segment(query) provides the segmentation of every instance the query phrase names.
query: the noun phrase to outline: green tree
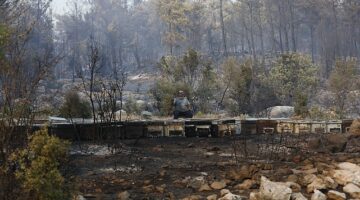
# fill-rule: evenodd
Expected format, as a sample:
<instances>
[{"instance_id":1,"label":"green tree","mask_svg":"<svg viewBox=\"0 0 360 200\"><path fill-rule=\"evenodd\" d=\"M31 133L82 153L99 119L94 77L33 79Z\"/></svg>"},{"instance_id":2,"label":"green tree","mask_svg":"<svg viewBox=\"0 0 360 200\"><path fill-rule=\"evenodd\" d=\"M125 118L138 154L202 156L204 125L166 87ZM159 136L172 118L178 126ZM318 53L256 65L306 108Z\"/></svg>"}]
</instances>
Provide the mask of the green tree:
<instances>
[{"instance_id":1,"label":"green tree","mask_svg":"<svg viewBox=\"0 0 360 200\"><path fill-rule=\"evenodd\" d=\"M243 63L240 63L234 58L231 57L226 60L222 66L224 75L223 76L225 84L225 89L222 98L223 99L228 89L229 93L229 97L233 105L228 105L228 110L230 107L230 113L235 114L233 115L238 115L251 112L251 106L250 102L251 98L250 88L252 83L252 65L253 65L251 60L247 60Z\"/></svg>"},{"instance_id":2,"label":"green tree","mask_svg":"<svg viewBox=\"0 0 360 200\"><path fill-rule=\"evenodd\" d=\"M63 141L56 137L48 135L47 130L44 129L37 132L29 138L29 144L26 148L17 152L12 155L12 161L19 164L19 167L16 171L16 177L20 182L24 191L23 196L27 196L31 199L48 200L48 199L57 200L70 199L70 193L65 180L61 173L60 169L62 165L66 160L69 148L69 142Z\"/></svg>"},{"instance_id":3,"label":"green tree","mask_svg":"<svg viewBox=\"0 0 360 200\"><path fill-rule=\"evenodd\" d=\"M355 89L358 71L357 73L357 61L354 57L354 59L343 60L339 59L337 60L335 65L330 75L328 82L328 89L332 92L334 93L334 97L335 101L336 112L340 118L344 118L345 111L346 101L350 92L351 91Z\"/></svg>"},{"instance_id":4,"label":"green tree","mask_svg":"<svg viewBox=\"0 0 360 200\"><path fill-rule=\"evenodd\" d=\"M310 94L314 94L314 90L318 82L318 66L312 63L311 59L308 56L296 53L290 53L281 55L275 63L270 71L268 80L268 84L272 86L275 93L278 98L283 105L301 106L303 108L295 108L295 110L304 111L304 106L307 107L307 102Z\"/></svg>"},{"instance_id":5,"label":"green tree","mask_svg":"<svg viewBox=\"0 0 360 200\"><path fill-rule=\"evenodd\" d=\"M130 114L134 114L139 115L141 113L142 109L137 103L135 99L131 96L130 96L124 106L124 109L128 115Z\"/></svg>"},{"instance_id":6,"label":"green tree","mask_svg":"<svg viewBox=\"0 0 360 200\"><path fill-rule=\"evenodd\" d=\"M216 93L217 87L216 76L211 63L199 55L195 50L189 49L183 56L179 57L169 56L161 58L159 64L160 70L163 78L157 81L150 92L155 100L157 107L162 115L166 115L171 114L173 99L179 90L184 90L195 109L204 112L209 112L209 105L214 99L214 94Z\"/></svg>"},{"instance_id":7,"label":"green tree","mask_svg":"<svg viewBox=\"0 0 360 200\"><path fill-rule=\"evenodd\" d=\"M65 101L63 105L61 106L60 111L60 116L68 118L87 118L91 117L91 111L90 104L86 101L81 99L78 93L74 91L70 91L65 94Z\"/></svg>"},{"instance_id":8,"label":"green tree","mask_svg":"<svg viewBox=\"0 0 360 200\"><path fill-rule=\"evenodd\" d=\"M163 41L168 47L171 55L173 55L174 48L180 46L179 42L185 40L184 30L183 30L185 26L189 23L187 18L186 13L188 9L184 1L178 0L158 0L157 9L161 19L165 23L167 27L163 34Z\"/></svg>"},{"instance_id":9,"label":"green tree","mask_svg":"<svg viewBox=\"0 0 360 200\"><path fill-rule=\"evenodd\" d=\"M198 105L198 111L202 112L203 113L212 113L212 102L215 100L216 96L216 91L218 90L219 86L217 79L217 76L212 67L210 63L208 63L202 70L202 77L201 81L197 90L196 90L194 95L197 97Z\"/></svg>"},{"instance_id":10,"label":"green tree","mask_svg":"<svg viewBox=\"0 0 360 200\"><path fill-rule=\"evenodd\" d=\"M184 91L190 99L194 96L192 95L191 89L188 85L180 83L172 82L164 78L163 78L159 80L158 80L150 90L150 93L154 99L156 103L155 107L159 110L159 114L162 115L166 116L167 115L171 115L173 111L173 102L174 98L179 90L180 90Z\"/></svg>"}]
</instances>

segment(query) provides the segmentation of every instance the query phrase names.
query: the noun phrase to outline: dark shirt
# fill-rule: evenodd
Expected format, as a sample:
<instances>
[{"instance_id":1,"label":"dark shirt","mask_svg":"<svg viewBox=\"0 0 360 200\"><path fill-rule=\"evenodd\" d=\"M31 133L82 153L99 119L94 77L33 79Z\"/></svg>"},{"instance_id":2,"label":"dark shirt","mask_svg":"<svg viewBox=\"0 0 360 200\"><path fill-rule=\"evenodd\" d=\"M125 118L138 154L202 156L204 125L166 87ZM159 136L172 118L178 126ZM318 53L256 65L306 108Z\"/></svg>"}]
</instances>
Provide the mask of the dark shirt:
<instances>
[{"instance_id":1,"label":"dark shirt","mask_svg":"<svg viewBox=\"0 0 360 200\"><path fill-rule=\"evenodd\" d=\"M190 106L190 102L188 101L187 97L178 97L174 99L174 103L175 111L184 112L191 110Z\"/></svg>"}]
</instances>

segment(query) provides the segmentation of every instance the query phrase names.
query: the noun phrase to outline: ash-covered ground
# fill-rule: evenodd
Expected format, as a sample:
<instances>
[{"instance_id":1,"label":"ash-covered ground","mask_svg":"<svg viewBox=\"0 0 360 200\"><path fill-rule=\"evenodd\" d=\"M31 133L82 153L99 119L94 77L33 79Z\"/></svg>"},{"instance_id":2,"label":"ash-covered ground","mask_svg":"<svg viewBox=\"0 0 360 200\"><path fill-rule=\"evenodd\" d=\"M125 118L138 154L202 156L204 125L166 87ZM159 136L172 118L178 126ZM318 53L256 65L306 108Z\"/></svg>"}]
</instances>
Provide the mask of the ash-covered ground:
<instances>
[{"instance_id":1,"label":"ash-covered ground","mask_svg":"<svg viewBox=\"0 0 360 200\"><path fill-rule=\"evenodd\" d=\"M146 138L138 140L128 140L73 143L70 159L70 176L78 192L77 199L213 199L281 199L307 199L314 198L321 199L322 195L329 199L360 199L360 163L359 138L347 139L344 144L340 139L344 136L333 136L334 139L325 140L321 137L287 137L259 136L255 138L167 138Z\"/></svg>"}]
</instances>

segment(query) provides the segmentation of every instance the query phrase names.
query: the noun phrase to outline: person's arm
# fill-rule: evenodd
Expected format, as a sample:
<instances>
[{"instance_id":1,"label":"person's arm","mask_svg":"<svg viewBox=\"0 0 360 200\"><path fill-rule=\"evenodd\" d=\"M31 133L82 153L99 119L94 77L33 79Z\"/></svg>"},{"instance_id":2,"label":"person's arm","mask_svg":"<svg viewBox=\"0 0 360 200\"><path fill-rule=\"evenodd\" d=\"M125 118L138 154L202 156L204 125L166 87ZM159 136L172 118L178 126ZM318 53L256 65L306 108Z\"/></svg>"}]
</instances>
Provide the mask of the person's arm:
<instances>
[{"instance_id":1,"label":"person's arm","mask_svg":"<svg viewBox=\"0 0 360 200\"><path fill-rule=\"evenodd\" d=\"M188 99L186 97L186 105L188 110L192 110L191 105Z\"/></svg>"}]
</instances>

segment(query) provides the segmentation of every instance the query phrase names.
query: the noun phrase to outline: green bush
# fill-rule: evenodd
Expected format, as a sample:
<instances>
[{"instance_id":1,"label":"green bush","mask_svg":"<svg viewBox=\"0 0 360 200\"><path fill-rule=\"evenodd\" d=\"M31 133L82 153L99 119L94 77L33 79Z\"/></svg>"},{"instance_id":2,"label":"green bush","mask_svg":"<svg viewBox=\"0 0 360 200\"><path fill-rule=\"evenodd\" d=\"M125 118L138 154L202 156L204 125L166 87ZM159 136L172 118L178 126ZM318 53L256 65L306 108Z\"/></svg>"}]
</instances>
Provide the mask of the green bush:
<instances>
[{"instance_id":1,"label":"green bush","mask_svg":"<svg viewBox=\"0 0 360 200\"><path fill-rule=\"evenodd\" d=\"M124 106L124 110L125 110L127 114L131 114L138 115L140 114L142 110L141 106L137 104L136 100L132 97L130 96L128 100L127 101Z\"/></svg>"},{"instance_id":2,"label":"green bush","mask_svg":"<svg viewBox=\"0 0 360 200\"><path fill-rule=\"evenodd\" d=\"M192 96L192 91L190 87L186 84L179 83L175 83L168 81L164 79L159 79L161 80L157 81L150 91L150 92L154 99L156 103L156 107L159 111L161 116L162 115L172 115L173 109L172 107L174 98L177 94L178 91L181 90L185 92L190 99Z\"/></svg>"},{"instance_id":3,"label":"green bush","mask_svg":"<svg viewBox=\"0 0 360 200\"><path fill-rule=\"evenodd\" d=\"M73 91L70 91L66 93L65 97L65 101L63 105L61 106L60 111L60 115L61 117L70 118L87 118L91 117L91 108L89 103L88 102L81 99L77 92Z\"/></svg>"},{"instance_id":4,"label":"green bush","mask_svg":"<svg viewBox=\"0 0 360 200\"><path fill-rule=\"evenodd\" d=\"M204 113L211 111L211 102L215 100L214 94L217 92L217 78L213 67L210 62L203 57L197 52L194 50L190 49L179 57L169 56L160 58L159 67L161 72L162 78L155 83L150 92L156 103L156 107L159 111L161 115L172 115L172 106L173 100L179 90L183 90L193 106L198 110Z\"/></svg>"},{"instance_id":5,"label":"green bush","mask_svg":"<svg viewBox=\"0 0 360 200\"><path fill-rule=\"evenodd\" d=\"M15 173L17 178L20 182L24 191L24 196L27 195L31 199L47 200L49 199L56 200L69 199L70 195L69 189L67 187L65 180L60 171L60 167L66 160L69 147L69 143L61 140L57 137L48 135L47 130L44 129L37 132L29 138L29 144L26 148L12 155L12 160L17 163L19 166Z\"/></svg>"}]
</instances>

